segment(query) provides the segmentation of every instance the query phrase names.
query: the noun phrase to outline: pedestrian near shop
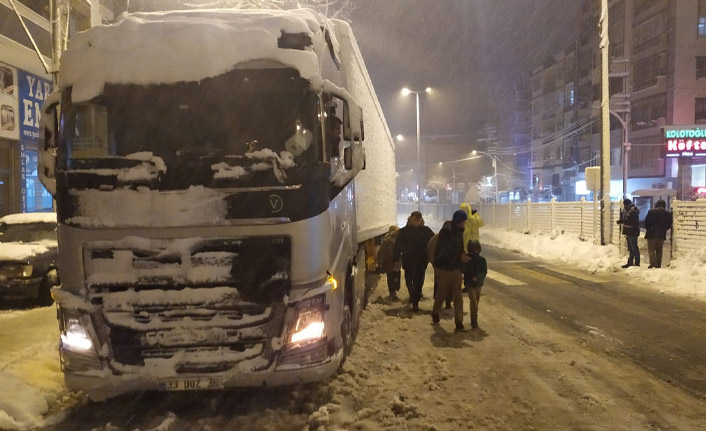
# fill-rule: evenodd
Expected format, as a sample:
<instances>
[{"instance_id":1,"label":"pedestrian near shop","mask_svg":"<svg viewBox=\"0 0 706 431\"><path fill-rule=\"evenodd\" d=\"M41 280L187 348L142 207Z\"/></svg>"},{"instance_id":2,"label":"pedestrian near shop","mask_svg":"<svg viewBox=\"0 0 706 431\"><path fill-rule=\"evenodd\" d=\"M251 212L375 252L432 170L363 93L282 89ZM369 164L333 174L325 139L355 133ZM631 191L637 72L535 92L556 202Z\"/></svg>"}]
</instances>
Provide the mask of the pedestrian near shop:
<instances>
[{"instance_id":1,"label":"pedestrian near shop","mask_svg":"<svg viewBox=\"0 0 706 431\"><path fill-rule=\"evenodd\" d=\"M626 238L627 245L629 253L629 257L627 263L621 267L623 268L627 268L631 266L640 266L640 253L637 241L640 233L639 224L639 209L633 204L631 200L626 198L623 202L623 209L617 222L618 224L622 225L622 233Z\"/></svg>"},{"instance_id":2,"label":"pedestrian near shop","mask_svg":"<svg viewBox=\"0 0 706 431\"><path fill-rule=\"evenodd\" d=\"M666 210L666 202L661 199L655 203L655 208L649 210L644 221L646 230L645 238L648 245L648 254L650 262L648 268L661 268L663 252L663 245L666 239L666 231L672 228L673 220L672 213Z\"/></svg>"}]
</instances>

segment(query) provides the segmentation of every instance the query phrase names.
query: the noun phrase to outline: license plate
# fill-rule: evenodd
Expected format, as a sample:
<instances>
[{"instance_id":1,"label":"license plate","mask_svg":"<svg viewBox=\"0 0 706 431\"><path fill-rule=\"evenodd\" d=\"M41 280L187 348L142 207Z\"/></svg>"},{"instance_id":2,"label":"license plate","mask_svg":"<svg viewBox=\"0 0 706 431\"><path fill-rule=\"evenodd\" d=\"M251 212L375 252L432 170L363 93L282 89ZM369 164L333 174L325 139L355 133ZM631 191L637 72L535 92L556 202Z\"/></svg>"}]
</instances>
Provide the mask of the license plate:
<instances>
[{"instance_id":1,"label":"license plate","mask_svg":"<svg viewBox=\"0 0 706 431\"><path fill-rule=\"evenodd\" d=\"M159 383L159 389L163 391L183 391L198 390L221 389L224 387L222 378L210 377L193 377L189 378L185 378L164 380Z\"/></svg>"}]
</instances>

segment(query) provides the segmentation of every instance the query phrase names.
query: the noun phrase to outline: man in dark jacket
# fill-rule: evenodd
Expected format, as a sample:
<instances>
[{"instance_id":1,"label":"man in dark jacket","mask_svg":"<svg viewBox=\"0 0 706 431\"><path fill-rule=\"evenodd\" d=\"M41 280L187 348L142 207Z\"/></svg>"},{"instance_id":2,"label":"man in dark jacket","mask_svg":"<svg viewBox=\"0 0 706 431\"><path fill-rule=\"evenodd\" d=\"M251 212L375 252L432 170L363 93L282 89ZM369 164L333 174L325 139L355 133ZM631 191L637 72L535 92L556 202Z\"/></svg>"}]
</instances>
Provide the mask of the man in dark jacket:
<instances>
[{"instance_id":1,"label":"man in dark jacket","mask_svg":"<svg viewBox=\"0 0 706 431\"><path fill-rule=\"evenodd\" d=\"M464 252L463 237L464 224L467 218L466 212L458 209L453 215L451 223L440 231L434 254L434 265L438 291L434 300L432 319L434 325L439 324L441 307L450 291L453 299L456 331L463 331L463 300L461 290L463 264L471 258Z\"/></svg>"},{"instance_id":2,"label":"man in dark jacket","mask_svg":"<svg viewBox=\"0 0 706 431\"><path fill-rule=\"evenodd\" d=\"M624 206L619 219L617 223L622 225L622 233L626 238L627 245L629 252L629 256L627 264L622 266L622 268L627 268L631 266L640 266L640 253L637 241L640 233L639 224L639 209L633 204L631 200L626 198L623 202Z\"/></svg>"},{"instance_id":3,"label":"man in dark jacket","mask_svg":"<svg viewBox=\"0 0 706 431\"><path fill-rule=\"evenodd\" d=\"M426 246L428 242L434 234L430 228L424 225L424 221L420 212L414 211L408 219L407 225L400 230L394 248L394 255L395 265L399 268L401 260L401 266L405 272L405 281L409 292L410 300L414 312L419 310L418 304L421 297L424 281L426 269L428 264L426 250Z\"/></svg>"},{"instance_id":4,"label":"man in dark jacket","mask_svg":"<svg viewBox=\"0 0 706 431\"><path fill-rule=\"evenodd\" d=\"M666 210L666 202L661 199L657 201L654 209L649 210L644 221L646 230L645 237L647 241L650 264L647 268L660 268L662 263L663 245L666 238L666 231L671 229L673 221L672 214Z\"/></svg>"}]
</instances>

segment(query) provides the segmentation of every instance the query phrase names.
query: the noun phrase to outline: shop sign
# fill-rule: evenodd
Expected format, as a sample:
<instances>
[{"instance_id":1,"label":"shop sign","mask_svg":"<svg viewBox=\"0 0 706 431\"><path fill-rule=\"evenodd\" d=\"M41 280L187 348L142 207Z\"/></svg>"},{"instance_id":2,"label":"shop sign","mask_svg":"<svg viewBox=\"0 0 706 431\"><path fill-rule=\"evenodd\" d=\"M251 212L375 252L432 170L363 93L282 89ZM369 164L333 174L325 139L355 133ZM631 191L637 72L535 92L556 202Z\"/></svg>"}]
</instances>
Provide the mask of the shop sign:
<instances>
[{"instance_id":1,"label":"shop sign","mask_svg":"<svg viewBox=\"0 0 706 431\"><path fill-rule=\"evenodd\" d=\"M706 156L706 128L697 125L693 126L668 126L663 128L664 134L664 142L666 149L666 157L685 157Z\"/></svg>"},{"instance_id":2,"label":"shop sign","mask_svg":"<svg viewBox=\"0 0 706 431\"><path fill-rule=\"evenodd\" d=\"M4 63L0 63L0 138L15 140L19 140L19 126L18 97L18 82L17 69Z\"/></svg>"},{"instance_id":3,"label":"shop sign","mask_svg":"<svg viewBox=\"0 0 706 431\"><path fill-rule=\"evenodd\" d=\"M42 78L36 75L31 74L20 69L17 73L19 81L19 105L20 127L20 139L35 142L39 139L39 124L42 104L51 91L51 81Z\"/></svg>"}]
</instances>

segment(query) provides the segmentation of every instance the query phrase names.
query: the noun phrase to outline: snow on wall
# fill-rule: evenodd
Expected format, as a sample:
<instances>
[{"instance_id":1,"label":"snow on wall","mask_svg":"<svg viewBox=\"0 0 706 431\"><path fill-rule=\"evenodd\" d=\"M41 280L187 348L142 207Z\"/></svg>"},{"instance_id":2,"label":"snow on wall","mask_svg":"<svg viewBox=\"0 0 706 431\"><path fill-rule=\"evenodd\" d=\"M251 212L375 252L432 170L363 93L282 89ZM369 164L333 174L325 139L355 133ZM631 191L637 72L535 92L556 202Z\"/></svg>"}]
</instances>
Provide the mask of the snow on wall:
<instances>
[{"instance_id":1,"label":"snow on wall","mask_svg":"<svg viewBox=\"0 0 706 431\"><path fill-rule=\"evenodd\" d=\"M386 232L390 225L396 225L395 166L394 145L385 118L355 39L348 36L353 34L348 23L338 20L334 21L341 49L342 61L346 82L345 87L363 109L365 136L363 143L366 157L366 169L360 172L356 178L358 240L361 241Z\"/></svg>"},{"instance_id":2,"label":"snow on wall","mask_svg":"<svg viewBox=\"0 0 706 431\"><path fill-rule=\"evenodd\" d=\"M62 87L73 86L72 102L86 101L102 93L105 84L153 84L197 81L222 74L234 68L237 64L257 59L271 59L297 69L304 79L310 79L314 85L320 84L317 54L311 50L280 49L277 42L282 32L311 34L315 46L323 47L321 27L327 27L323 16L311 10L301 9L287 11L226 9L149 13L126 14L117 24L97 26L74 36L67 51L62 55L61 70Z\"/></svg>"}]
</instances>

